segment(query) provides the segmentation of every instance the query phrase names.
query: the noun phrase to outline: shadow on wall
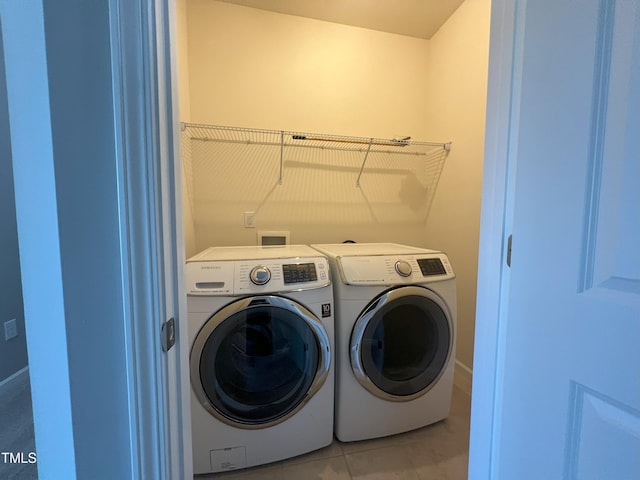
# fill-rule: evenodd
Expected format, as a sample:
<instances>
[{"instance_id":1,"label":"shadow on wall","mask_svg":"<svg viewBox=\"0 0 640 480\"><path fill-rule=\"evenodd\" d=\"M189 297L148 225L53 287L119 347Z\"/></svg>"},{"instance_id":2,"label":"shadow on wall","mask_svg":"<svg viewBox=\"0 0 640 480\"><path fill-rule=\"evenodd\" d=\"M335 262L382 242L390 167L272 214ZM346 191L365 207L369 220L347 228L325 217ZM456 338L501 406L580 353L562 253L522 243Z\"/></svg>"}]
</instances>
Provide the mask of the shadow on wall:
<instances>
[{"instance_id":1,"label":"shadow on wall","mask_svg":"<svg viewBox=\"0 0 640 480\"><path fill-rule=\"evenodd\" d=\"M412 225L424 227L448 151L441 143L436 146L419 142L407 142L394 145L385 139L383 145L367 145L369 139L324 136L313 144L295 144L296 136L288 132L233 129L234 138L219 138L217 130L231 127L199 126L192 128L188 125L183 134L183 158L187 180L186 197L193 215L196 234L204 244L216 245L216 230L243 229L238 221L245 212L253 212L262 224L303 229L325 227L329 229L358 225L391 230ZM267 135L267 138L255 138L256 134Z\"/></svg>"}]
</instances>

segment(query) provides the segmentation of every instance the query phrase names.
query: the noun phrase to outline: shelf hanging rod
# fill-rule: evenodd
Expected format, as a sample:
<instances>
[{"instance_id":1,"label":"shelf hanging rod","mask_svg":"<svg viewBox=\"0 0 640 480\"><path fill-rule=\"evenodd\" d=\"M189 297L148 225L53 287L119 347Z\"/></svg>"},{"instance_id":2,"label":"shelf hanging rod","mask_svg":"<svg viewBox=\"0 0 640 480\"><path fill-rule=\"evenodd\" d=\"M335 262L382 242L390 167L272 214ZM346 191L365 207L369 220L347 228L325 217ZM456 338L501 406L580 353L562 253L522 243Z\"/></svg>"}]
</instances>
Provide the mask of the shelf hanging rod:
<instances>
[{"instance_id":1,"label":"shelf hanging rod","mask_svg":"<svg viewBox=\"0 0 640 480\"><path fill-rule=\"evenodd\" d=\"M280 165L279 179L278 184L282 186L283 180L283 174L284 152L284 131L280 131Z\"/></svg>"},{"instance_id":2,"label":"shelf hanging rod","mask_svg":"<svg viewBox=\"0 0 640 480\"><path fill-rule=\"evenodd\" d=\"M367 149L363 147L358 149L348 149L338 146L332 147L324 146L320 147L316 145L309 144L287 143L287 141L265 141L228 139L218 138L210 138L194 135L188 137L194 140L208 142L261 146L281 146L285 148L318 149L337 151L346 151L366 153ZM385 153L397 155L401 155L416 156L420 157L429 155L429 152L405 151L394 151L386 149L376 149L371 152L380 153ZM421 143L420 145L444 148L446 151L449 144L431 144ZM363 142L368 146L369 142ZM371 145L377 146L375 142Z\"/></svg>"},{"instance_id":3,"label":"shelf hanging rod","mask_svg":"<svg viewBox=\"0 0 640 480\"><path fill-rule=\"evenodd\" d=\"M292 137L293 140L303 140L327 142L345 143L354 144L364 144L368 145L402 147L409 145L409 137L403 139L381 140L374 140L373 138L369 140L353 138L336 138L317 136L310 136L293 134Z\"/></svg>"}]
</instances>

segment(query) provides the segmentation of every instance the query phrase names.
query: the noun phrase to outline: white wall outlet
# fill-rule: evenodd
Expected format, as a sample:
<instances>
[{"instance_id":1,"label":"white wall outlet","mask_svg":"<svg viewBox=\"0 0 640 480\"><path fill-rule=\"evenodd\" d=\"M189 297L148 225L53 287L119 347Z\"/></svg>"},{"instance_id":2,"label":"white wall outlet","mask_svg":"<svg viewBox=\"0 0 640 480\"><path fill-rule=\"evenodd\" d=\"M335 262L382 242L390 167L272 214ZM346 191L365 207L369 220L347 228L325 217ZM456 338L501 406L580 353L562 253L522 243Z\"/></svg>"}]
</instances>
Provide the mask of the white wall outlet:
<instances>
[{"instance_id":1,"label":"white wall outlet","mask_svg":"<svg viewBox=\"0 0 640 480\"><path fill-rule=\"evenodd\" d=\"M255 213L253 212L244 212L244 227L247 228L255 228Z\"/></svg>"},{"instance_id":2,"label":"white wall outlet","mask_svg":"<svg viewBox=\"0 0 640 480\"><path fill-rule=\"evenodd\" d=\"M17 337L18 333L17 326L17 322L16 318L8 321L7 320L4 324L5 340L9 340L13 338Z\"/></svg>"}]
</instances>

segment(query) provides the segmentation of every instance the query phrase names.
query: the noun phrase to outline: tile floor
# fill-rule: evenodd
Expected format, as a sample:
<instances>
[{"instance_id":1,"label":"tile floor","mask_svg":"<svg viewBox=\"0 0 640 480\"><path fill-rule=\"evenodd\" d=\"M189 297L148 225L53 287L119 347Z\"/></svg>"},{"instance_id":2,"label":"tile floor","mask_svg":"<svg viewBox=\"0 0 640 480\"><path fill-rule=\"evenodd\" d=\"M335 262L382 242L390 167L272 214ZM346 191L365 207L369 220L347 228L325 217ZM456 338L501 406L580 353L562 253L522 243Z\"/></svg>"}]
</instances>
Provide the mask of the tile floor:
<instances>
[{"instance_id":1,"label":"tile floor","mask_svg":"<svg viewBox=\"0 0 640 480\"><path fill-rule=\"evenodd\" d=\"M454 387L451 412L448 418L436 424L421 429L390 437L359 442L343 443L336 440L329 446L323 449L291 459L263 466L238 471L196 476L197 480L213 479L276 480L419 480L467 480L470 407L470 397L459 388Z\"/></svg>"}]
</instances>

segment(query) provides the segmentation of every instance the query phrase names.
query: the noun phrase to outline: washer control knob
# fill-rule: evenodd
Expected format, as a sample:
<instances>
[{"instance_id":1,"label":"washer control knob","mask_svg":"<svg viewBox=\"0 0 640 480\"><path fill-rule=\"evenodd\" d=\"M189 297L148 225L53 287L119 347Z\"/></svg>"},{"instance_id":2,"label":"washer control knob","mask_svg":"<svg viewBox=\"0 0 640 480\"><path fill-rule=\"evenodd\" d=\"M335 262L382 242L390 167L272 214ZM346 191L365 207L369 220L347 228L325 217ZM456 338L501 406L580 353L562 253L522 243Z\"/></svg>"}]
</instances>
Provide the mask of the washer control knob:
<instances>
[{"instance_id":1,"label":"washer control knob","mask_svg":"<svg viewBox=\"0 0 640 480\"><path fill-rule=\"evenodd\" d=\"M265 266L261 265L253 268L250 272L249 278L253 284L258 285L264 285L268 283L271 278L271 271Z\"/></svg>"},{"instance_id":2,"label":"washer control knob","mask_svg":"<svg viewBox=\"0 0 640 480\"><path fill-rule=\"evenodd\" d=\"M398 274L403 277L408 277L412 274L412 269L409 263L405 261L401 260L400 260L395 263L395 269Z\"/></svg>"}]
</instances>

